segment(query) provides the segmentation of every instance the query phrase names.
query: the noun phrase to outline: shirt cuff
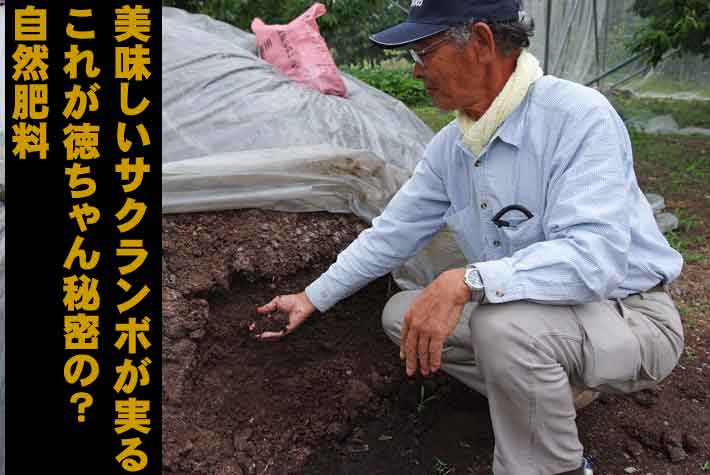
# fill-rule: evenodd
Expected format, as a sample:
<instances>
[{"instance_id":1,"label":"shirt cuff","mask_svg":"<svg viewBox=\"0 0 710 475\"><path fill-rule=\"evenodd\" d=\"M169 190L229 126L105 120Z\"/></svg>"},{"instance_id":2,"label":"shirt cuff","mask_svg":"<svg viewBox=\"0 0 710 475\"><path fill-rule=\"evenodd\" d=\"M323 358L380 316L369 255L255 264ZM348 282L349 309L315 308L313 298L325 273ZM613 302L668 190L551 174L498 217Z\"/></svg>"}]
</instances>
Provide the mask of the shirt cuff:
<instances>
[{"instance_id":1,"label":"shirt cuff","mask_svg":"<svg viewBox=\"0 0 710 475\"><path fill-rule=\"evenodd\" d=\"M479 270L483 283L486 300L491 303L501 303L520 299L520 289L513 286L513 279L514 269L508 258L477 263L474 266Z\"/></svg>"},{"instance_id":2,"label":"shirt cuff","mask_svg":"<svg viewBox=\"0 0 710 475\"><path fill-rule=\"evenodd\" d=\"M305 288L305 293L313 305L322 313L324 313L342 299L348 296L349 292L348 287L341 285L325 273Z\"/></svg>"}]
</instances>

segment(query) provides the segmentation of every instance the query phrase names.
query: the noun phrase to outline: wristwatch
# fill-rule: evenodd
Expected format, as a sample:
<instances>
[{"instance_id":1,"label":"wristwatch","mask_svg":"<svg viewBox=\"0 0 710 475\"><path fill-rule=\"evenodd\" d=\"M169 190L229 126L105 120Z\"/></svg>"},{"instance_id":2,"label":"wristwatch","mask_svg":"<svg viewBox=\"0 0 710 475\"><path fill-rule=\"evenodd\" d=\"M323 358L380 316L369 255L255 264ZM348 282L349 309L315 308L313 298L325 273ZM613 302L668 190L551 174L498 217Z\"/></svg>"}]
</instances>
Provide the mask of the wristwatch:
<instances>
[{"instance_id":1,"label":"wristwatch","mask_svg":"<svg viewBox=\"0 0 710 475\"><path fill-rule=\"evenodd\" d=\"M464 277L464 282L471 292L471 301L482 302L485 296L483 281L479 272L475 265L467 265Z\"/></svg>"}]
</instances>

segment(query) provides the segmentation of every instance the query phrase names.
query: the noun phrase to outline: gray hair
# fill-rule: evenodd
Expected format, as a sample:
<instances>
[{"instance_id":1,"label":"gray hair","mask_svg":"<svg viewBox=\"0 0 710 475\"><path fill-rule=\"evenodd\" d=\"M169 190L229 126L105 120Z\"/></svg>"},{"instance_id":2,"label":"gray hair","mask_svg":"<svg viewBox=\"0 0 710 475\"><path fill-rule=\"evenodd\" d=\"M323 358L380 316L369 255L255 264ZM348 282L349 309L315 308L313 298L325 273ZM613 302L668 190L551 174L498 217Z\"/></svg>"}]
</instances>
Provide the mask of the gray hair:
<instances>
[{"instance_id":1,"label":"gray hair","mask_svg":"<svg viewBox=\"0 0 710 475\"><path fill-rule=\"evenodd\" d=\"M506 56L515 51L530 46L530 39L534 34L534 20L530 17L526 17L521 15L519 21L507 22L498 22L473 19L459 25L454 26L448 30L449 35L453 37L459 49L463 50L470 40L471 32L471 27L476 23L482 21L489 26L493 34L497 46L502 52Z\"/></svg>"}]
</instances>

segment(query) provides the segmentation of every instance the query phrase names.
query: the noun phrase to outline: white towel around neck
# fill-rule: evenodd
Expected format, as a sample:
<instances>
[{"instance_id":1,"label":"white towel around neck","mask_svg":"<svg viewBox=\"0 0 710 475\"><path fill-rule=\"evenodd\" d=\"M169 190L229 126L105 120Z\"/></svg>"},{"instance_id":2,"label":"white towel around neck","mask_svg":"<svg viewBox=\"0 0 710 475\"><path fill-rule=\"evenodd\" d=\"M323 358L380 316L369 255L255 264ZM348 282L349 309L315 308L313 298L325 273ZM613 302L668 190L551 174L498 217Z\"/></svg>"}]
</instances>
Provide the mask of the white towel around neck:
<instances>
[{"instance_id":1,"label":"white towel around neck","mask_svg":"<svg viewBox=\"0 0 710 475\"><path fill-rule=\"evenodd\" d=\"M478 121L474 120L461 110L456 111L457 120L462 136L462 141L473 154L478 157L497 129L505 120L522 102L532 84L543 76L543 72L536 57L524 49L518 57L516 68L499 94L488 109Z\"/></svg>"}]
</instances>

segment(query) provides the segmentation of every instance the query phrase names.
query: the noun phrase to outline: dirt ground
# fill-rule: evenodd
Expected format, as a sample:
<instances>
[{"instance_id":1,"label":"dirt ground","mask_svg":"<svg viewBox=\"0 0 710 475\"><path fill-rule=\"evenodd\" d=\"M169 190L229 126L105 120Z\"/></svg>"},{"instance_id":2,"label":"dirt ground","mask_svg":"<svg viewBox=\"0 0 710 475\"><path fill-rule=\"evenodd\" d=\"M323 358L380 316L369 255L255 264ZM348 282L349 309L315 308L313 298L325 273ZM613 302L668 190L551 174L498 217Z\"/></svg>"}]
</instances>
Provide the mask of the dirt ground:
<instances>
[{"instance_id":1,"label":"dirt ground","mask_svg":"<svg viewBox=\"0 0 710 475\"><path fill-rule=\"evenodd\" d=\"M389 295L396 291L389 276L381 278L326 313L309 319L303 327L279 343L262 343L251 339L244 325L256 318L255 307L280 294L300 291L324 270L365 226L356 217L323 213L293 214L251 210L163 217L163 474L259 474L491 474L493 439L486 400L444 373L426 381L406 379L395 347L381 331L380 312ZM625 397L606 395L579 412L578 424L586 453L595 458L595 474L677 475L710 473L710 333L708 325L709 266L702 262L688 265L672 290L686 321L686 351L677 370L656 389ZM708 210L709 196L689 205Z\"/></svg>"}]
</instances>

